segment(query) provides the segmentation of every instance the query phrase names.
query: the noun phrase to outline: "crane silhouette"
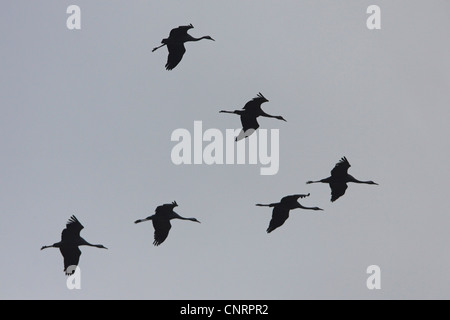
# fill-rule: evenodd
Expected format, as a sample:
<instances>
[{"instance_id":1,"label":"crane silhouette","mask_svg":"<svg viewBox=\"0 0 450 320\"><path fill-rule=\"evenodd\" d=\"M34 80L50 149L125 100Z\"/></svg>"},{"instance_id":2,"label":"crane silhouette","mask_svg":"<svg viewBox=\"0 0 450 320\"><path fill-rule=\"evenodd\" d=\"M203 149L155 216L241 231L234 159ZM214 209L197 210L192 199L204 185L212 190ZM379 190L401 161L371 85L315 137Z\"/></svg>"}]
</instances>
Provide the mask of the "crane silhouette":
<instances>
[{"instance_id":1,"label":"crane silhouette","mask_svg":"<svg viewBox=\"0 0 450 320\"><path fill-rule=\"evenodd\" d=\"M260 93L258 93L257 97L253 98L253 99L246 103L242 110L228 111L223 110L219 113L225 113L236 114L240 116L242 126L242 130L238 136L235 140L238 141L244 139L249 136L260 127L257 118L261 116L263 117L274 118L280 120L287 121L281 116L276 116L270 115L263 111L261 107L262 104L269 101Z\"/></svg>"},{"instance_id":2,"label":"crane silhouette","mask_svg":"<svg viewBox=\"0 0 450 320\"><path fill-rule=\"evenodd\" d=\"M74 215L71 216L66 225L66 228L62 232L61 237L61 241L52 245L48 246L43 246L41 250L49 248L59 248L62 255L64 259L64 271L66 275L70 275L74 273L76 269L70 270L67 269L72 266L75 267L78 265L81 252L78 246L88 246L100 248L107 249L107 248L100 244L91 244L81 237L80 234L81 231L84 227L83 226Z\"/></svg>"},{"instance_id":3,"label":"crane silhouette","mask_svg":"<svg viewBox=\"0 0 450 320\"><path fill-rule=\"evenodd\" d=\"M329 183L331 190L331 202L333 202L345 194L347 187L347 183L351 182L355 183L375 185L379 185L372 181L361 181L348 174L348 170L351 166L346 157L343 157L334 167L331 172L331 176L327 178L321 180L315 181L308 181L307 184L318 183Z\"/></svg>"},{"instance_id":4,"label":"crane silhouette","mask_svg":"<svg viewBox=\"0 0 450 320\"><path fill-rule=\"evenodd\" d=\"M147 221L152 220L153 226L155 231L154 234L154 240L153 245L158 246L164 242L168 235L171 228L170 220L175 219L187 220L196 222L201 223L195 218L186 218L179 215L172 210L179 205L175 201L170 204L166 204L156 207L155 214L144 219L136 220L135 224Z\"/></svg>"},{"instance_id":5,"label":"crane silhouette","mask_svg":"<svg viewBox=\"0 0 450 320\"><path fill-rule=\"evenodd\" d=\"M169 37L161 41L162 45L154 48L152 51L153 52L162 47L167 46L169 53L167 62L165 66L167 70L171 70L175 68L179 64L183 57L186 51L184 43L188 42L192 42L199 41L205 39L215 41L212 37L208 36L204 36L199 38L195 38L188 34L188 31L195 27L191 24L187 26L180 26L171 30Z\"/></svg>"},{"instance_id":6,"label":"crane silhouette","mask_svg":"<svg viewBox=\"0 0 450 320\"><path fill-rule=\"evenodd\" d=\"M306 207L301 205L298 201L300 198L304 198L310 196L309 192L308 194L304 195L303 194L293 195L283 197L279 203L265 204L256 204L256 206L265 207L272 207L273 209L272 217L267 230L265 230L269 233L281 226L282 226L289 217L289 212L294 209L301 208L299 209L320 210L324 210L317 207Z\"/></svg>"}]
</instances>

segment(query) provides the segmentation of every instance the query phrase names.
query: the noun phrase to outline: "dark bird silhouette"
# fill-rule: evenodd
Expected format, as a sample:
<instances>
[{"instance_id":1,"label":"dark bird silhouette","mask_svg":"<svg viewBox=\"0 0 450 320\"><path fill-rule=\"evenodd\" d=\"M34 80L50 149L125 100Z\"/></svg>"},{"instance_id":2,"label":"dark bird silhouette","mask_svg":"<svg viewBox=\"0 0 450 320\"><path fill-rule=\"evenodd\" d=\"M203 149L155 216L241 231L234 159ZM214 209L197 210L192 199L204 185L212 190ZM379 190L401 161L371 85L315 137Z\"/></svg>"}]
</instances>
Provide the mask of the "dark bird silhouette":
<instances>
[{"instance_id":1,"label":"dark bird silhouette","mask_svg":"<svg viewBox=\"0 0 450 320\"><path fill-rule=\"evenodd\" d=\"M261 107L262 104L269 101L260 93L258 93L257 97L246 103L242 110L228 111L223 110L219 113L225 113L236 114L240 116L241 122L243 128L241 132L236 139L236 141L241 140L249 136L260 127L257 118L261 116L263 117L274 118L280 120L287 121L281 116L276 116L270 115L263 111Z\"/></svg>"},{"instance_id":2,"label":"dark bird silhouette","mask_svg":"<svg viewBox=\"0 0 450 320\"><path fill-rule=\"evenodd\" d=\"M316 183L329 183L331 190L331 201L333 202L345 194L347 187L347 183L350 182L364 184L379 185L372 181L361 181L356 179L348 173L348 170L351 166L345 156L334 166L331 172L331 176L327 178L321 180L315 181L308 181L307 184Z\"/></svg>"},{"instance_id":3,"label":"dark bird silhouette","mask_svg":"<svg viewBox=\"0 0 450 320\"><path fill-rule=\"evenodd\" d=\"M205 39L215 41L212 37L208 36L204 36L200 38L195 38L188 34L188 30L194 28L192 24L186 26L180 26L171 30L169 37L161 41L162 45L153 49L152 52L153 52L162 47L167 46L169 53L167 62L165 66L167 70L171 70L175 68L179 64L183 57L186 51L184 43L188 42L192 42L199 41Z\"/></svg>"},{"instance_id":4,"label":"dark bird silhouette","mask_svg":"<svg viewBox=\"0 0 450 320\"><path fill-rule=\"evenodd\" d=\"M81 230L84 228L75 216L71 216L66 225L66 228L62 232L61 237L61 241L52 245L48 246L43 246L41 250L48 248L59 248L62 255L64 259L64 270L66 275L70 275L75 272L75 268L69 272L68 267L72 266L75 267L78 265L81 252L78 246L88 246L100 248L107 249L107 248L100 244L91 244L81 237L80 234Z\"/></svg>"},{"instance_id":5,"label":"dark bird silhouette","mask_svg":"<svg viewBox=\"0 0 450 320\"><path fill-rule=\"evenodd\" d=\"M299 209L320 210L324 210L317 207L305 207L301 205L298 201L298 199L307 197L311 194L308 193L307 195L293 195L287 196L281 199L280 203L264 204L256 204L256 206L265 207L273 207L272 218L266 231L269 233L281 226L282 226L289 217L289 212L294 209L301 208Z\"/></svg>"},{"instance_id":6,"label":"dark bird silhouette","mask_svg":"<svg viewBox=\"0 0 450 320\"><path fill-rule=\"evenodd\" d=\"M150 220L152 220L153 226L155 231L154 234L154 240L153 245L158 246L164 242L168 235L171 228L170 220L175 219L188 220L200 223L196 218L186 218L179 215L172 210L179 205L175 201L170 204L166 204L156 207L155 214L144 219L134 221L136 224Z\"/></svg>"}]
</instances>

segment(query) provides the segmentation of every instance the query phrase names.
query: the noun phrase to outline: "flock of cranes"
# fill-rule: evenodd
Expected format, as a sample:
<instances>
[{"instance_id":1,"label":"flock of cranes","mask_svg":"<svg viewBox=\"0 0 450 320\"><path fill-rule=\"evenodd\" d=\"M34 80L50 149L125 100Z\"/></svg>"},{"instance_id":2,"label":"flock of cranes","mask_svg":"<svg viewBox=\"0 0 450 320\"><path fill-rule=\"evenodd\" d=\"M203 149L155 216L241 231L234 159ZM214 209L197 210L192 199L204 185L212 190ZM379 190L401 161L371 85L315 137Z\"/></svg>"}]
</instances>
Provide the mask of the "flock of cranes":
<instances>
[{"instance_id":1,"label":"flock of cranes","mask_svg":"<svg viewBox=\"0 0 450 320\"><path fill-rule=\"evenodd\" d=\"M49 248L59 248L64 260L64 271L68 276L76 270L69 268L78 266L81 253L79 246L89 246L104 249L108 249L100 244L90 244L79 235L84 227L75 216L71 216L61 235L61 241L48 246L43 246L41 250ZM242 130L236 139L238 141L246 138L259 128L258 117L266 117L286 121L282 116L275 116L268 114L262 110L261 105L269 101L259 92L257 97L247 102L241 110L229 111L223 110L219 112L240 115ZM162 45L153 49L153 52L162 47L167 46L169 54L165 68L172 71L181 61L186 51L184 43L198 41L205 39L215 41L209 36L204 36L200 38L195 38L188 34L189 30L193 28L192 24L172 29L168 38L162 40ZM136 224L151 220L154 228L154 246L159 246L167 239L171 226L170 221L174 219L186 220L201 223L195 218L186 218L181 216L173 210L179 205L175 201L170 204L165 204L157 207L154 214L146 218L134 221ZM256 204L256 206L273 208L270 222L266 232L270 233L284 224L289 217L290 210L301 209L319 211L324 209L317 207L306 207L300 204L297 200L309 197L310 193L292 195L284 197L278 203L264 204ZM308 181L307 184L318 183L328 183L331 190L331 203L345 194L348 182L377 185L374 181L361 181L348 174L350 164L344 156L331 171L331 177L316 181Z\"/></svg>"}]
</instances>

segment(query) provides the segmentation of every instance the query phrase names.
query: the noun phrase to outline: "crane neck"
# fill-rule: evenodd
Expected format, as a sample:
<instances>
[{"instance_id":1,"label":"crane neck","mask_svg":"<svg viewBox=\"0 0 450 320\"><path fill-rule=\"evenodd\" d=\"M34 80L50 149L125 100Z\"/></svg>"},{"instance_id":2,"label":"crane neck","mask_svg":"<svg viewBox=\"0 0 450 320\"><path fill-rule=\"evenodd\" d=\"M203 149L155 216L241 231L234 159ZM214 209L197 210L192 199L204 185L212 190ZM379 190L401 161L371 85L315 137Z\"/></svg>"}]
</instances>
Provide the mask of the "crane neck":
<instances>
[{"instance_id":1,"label":"crane neck","mask_svg":"<svg viewBox=\"0 0 450 320\"><path fill-rule=\"evenodd\" d=\"M196 38L189 35L189 36L186 40L186 42L194 42L199 41L204 39L208 39L211 37L205 36L203 36L199 38Z\"/></svg>"},{"instance_id":2,"label":"crane neck","mask_svg":"<svg viewBox=\"0 0 450 320\"><path fill-rule=\"evenodd\" d=\"M350 175L348 175L348 182L351 182L361 184L376 184L372 181L362 181L357 179Z\"/></svg>"}]
</instances>

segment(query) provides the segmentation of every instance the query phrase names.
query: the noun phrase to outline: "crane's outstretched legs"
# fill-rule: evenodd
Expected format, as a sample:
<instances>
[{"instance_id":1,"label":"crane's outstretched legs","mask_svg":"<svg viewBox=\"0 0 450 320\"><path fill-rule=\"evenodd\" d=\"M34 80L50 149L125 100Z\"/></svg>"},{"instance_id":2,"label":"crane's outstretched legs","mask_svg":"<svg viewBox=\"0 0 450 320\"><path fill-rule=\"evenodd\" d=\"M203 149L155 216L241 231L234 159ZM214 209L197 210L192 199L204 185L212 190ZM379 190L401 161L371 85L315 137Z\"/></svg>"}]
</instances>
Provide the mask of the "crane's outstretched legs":
<instances>
[{"instance_id":1,"label":"crane's outstretched legs","mask_svg":"<svg viewBox=\"0 0 450 320\"><path fill-rule=\"evenodd\" d=\"M140 219L135 221L134 223L136 224L151 220L153 219L154 215L150 216L144 219Z\"/></svg>"},{"instance_id":2,"label":"crane's outstretched legs","mask_svg":"<svg viewBox=\"0 0 450 320\"><path fill-rule=\"evenodd\" d=\"M160 46L156 47L152 49L152 53L153 52L162 47L166 45L167 44L163 44Z\"/></svg>"},{"instance_id":3,"label":"crane's outstretched legs","mask_svg":"<svg viewBox=\"0 0 450 320\"><path fill-rule=\"evenodd\" d=\"M263 207L273 207L277 205L279 203L273 203L271 204L256 204L256 206Z\"/></svg>"}]
</instances>

